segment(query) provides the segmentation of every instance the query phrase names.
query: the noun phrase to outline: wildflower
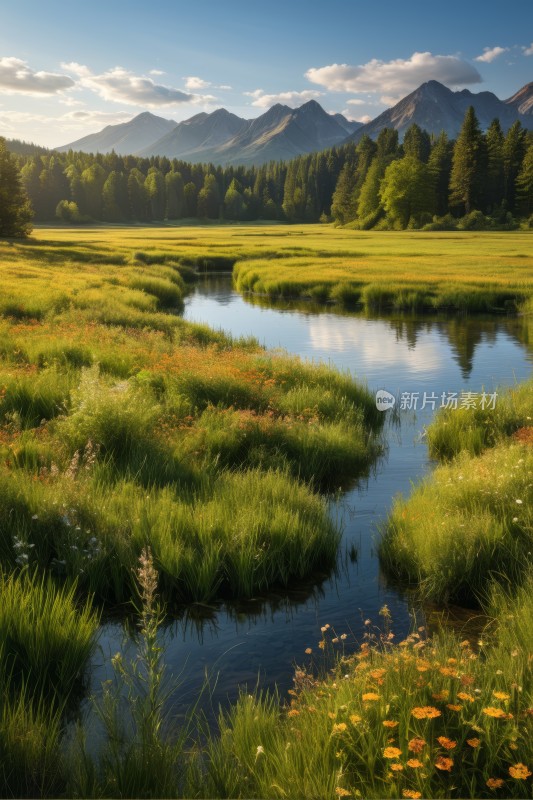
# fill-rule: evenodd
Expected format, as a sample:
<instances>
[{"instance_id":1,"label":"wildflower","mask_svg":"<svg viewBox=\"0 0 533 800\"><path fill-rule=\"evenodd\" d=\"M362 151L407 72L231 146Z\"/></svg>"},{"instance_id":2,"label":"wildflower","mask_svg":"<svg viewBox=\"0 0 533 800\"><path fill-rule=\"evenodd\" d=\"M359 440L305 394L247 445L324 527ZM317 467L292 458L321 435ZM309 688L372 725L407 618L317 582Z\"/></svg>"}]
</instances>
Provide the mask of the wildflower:
<instances>
[{"instance_id":1,"label":"wildflower","mask_svg":"<svg viewBox=\"0 0 533 800\"><path fill-rule=\"evenodd\" d=\"M305 653L308 655L312 654L312 648L308 648L310 647L306 648Z\"/></svg>"},{"instance_id":2,"label":"wildflower","mask_svg":"<svg viewBox=\"0 0 533 800\"><path fill-rule=\"evenodd\" d=\"M498 699L502 700L506 700L510 699L510 695L504 692L500 691L493 691L493 696Z\"/></svg>"},{"instance_id":3,"label":"wildflower","mask_svg":"<svg viewBox=\"0 0 533 800\"><path fill-rule=\"evenodd\" d=\"M373 679L378 680L383 677L386 673L386 669L374 669L376 670L372 670L369 674Z\"/></svg>"},{"instance_id":4,"label":"wildflower","mask_svg":"<svg viewBox=\"0 0 533 800\"><path fill-rule=\"evenodd\" d=\"M480 739L475 737L474 738L468 739L466 740L468 745L472 747L473 748L477 748L480 744Z\"/></svg>"},{"instance_id":5,"label":"wildflower","mask_svg":"<svg viewBox=\"0 0 533 800\"><path fill-rule=\"evenodd\" d=\"M444 756L438 756L435 762L435 767L442 771L447 771L451 772L454 763L452 759Z\"/></svg>"},{"instance_id":6,"label":"wildflower","mask_svg":"<svg viewBox=\"0 0 533 800\"><path fill-rule=\"evenodd\" d=\"M349 717L351 723L354 725L357 725L362 719L359 715L353 714Z\"/></svg>"},{"instance_id":7,"label":"wildflower","mask_svg":"<svg viewBox=\"0 0 533 800\"><path fill-rule=\"evenodd\" d=\"M321 640L318 644L319 648L323 650L325 649L325 640Z\"/></svg>"},{"instance_id":8,"label":"wildflower","mask_svg":"<svg viewBox=\"0 0 533 800\"><path fill-rule=\"evenodd\" d=\"M379 700L380 696L378 693L372 692L367 692L362 695L362 699L364 702L371 701L375 701Z\"/></svg>"},{"instance_id":9,"label":"wildflower","mask_svg":"<svg viewBox=\"0 0 533 800\"><path fill-rule=\"evenodd\" d=\"M442 667L438 670L443 676L450 677L456 677L457 675L457 671L455 668L451 667Z\"/></svg>"},{"instance_id":10,"label":"wildflower","mask_svg":"<svg viewBox=\"0 0 533 800\"><path fill-rule=\"evenodd\" d=\"M336 787L335 792L338 797L351 797L351 794L345 789L341 787Z\"/></svg>"},{"instance_id":11,"label":"wildflower","mask_svg":"<svg viewBox=\"0 0 533 800\"><path fill-rule=\"evenodd\" d=\"M423 707L416 707L412 709L411 713L415 718L420 719L432 719L441 716L441 711L431 706L427 706Z\"/></svg>"},{"instance_id":12,"label":"wildflower","mask_svg":"<svg viewBox=\"0 0 533 800\"><path fill-rule=\"evenodd\" d=\"M299 716L300 713L299 710L295 709L291 709L290 711L289 709L288 716L290 717L294 717Z\"/></svg>"},{"instance_id":13,"label":"wildflower","mask_svg":"<svg viewBox=\"0 0 533 800\"><path fill-rule=\"evenodd\" d=\"M259 745L258 747L257 745L256 756L256 760L258 756L265 753L264 748L263 746Z\"/></svg>"},{"instance_id":14,"label":"wildflower","mask_svg":"<svg viewBox=\"0 0 533 800\"><path fill-rule=\"evenodd\" d=\"M458 743L444 736L441 736L437 738L437 740L442 747L448 750L450 750L456 747L457 744Z\"/></svg>"},{"instance_id":15,"label":"wildflower","mask_svg":"<svg viewBox=\"0 0 533 800\"><path fill-rule=\"evenodd\" d=\"M463 674L460 679L462 685L465 686L471 685L473 684L475 680L473 676L467 674Z\"/></svg>"},{"instance_id":16,"label":"wildflower","mask_svg":"<svg viewBox=\"0 0 533 800\"><path fill-rule=\"evenodd\" d=\"M324 633L329 629L330 625L329 624L325 624L327 625L321 627L321 632Z\"/></svg>"},{"instance_id":17,"label":"wildflower","mask_svg":"<svg viewBox=\"0 0 533 800\"><path fill-rule=\"evenodd\" d=\"M394 728L398 726L399 722L391 720L384 720L382 723L384 727L390 728Z\"/></svg>"},{"instance_id":18,"label":"wildflower","mask_svg":"<svg viewBox=\"0 0 533 800\"><path fill-rule=\"evenodd\" d=\"M400 749L396 747L388 747L383 750L383 756L388 759L394 759L399 757L403 753Z\"/></svg>"},{"instance_id":19,"label":"wildflower","mask_svg":"<svg viewBox=\"0 0 533 800\"><path fill-rule=\"evenodd\" d=\"M404 769L402 764L398 763L394 763L390 765L390 769L394 771L401 771Z\"/></svg>"},{"instance_id":20,"label":"wildflower","mask_svg":"<svg viewBox=\"0 0 533 800\"><path fill-rule=\"evenodd\" d=\"M415 737L409 741L408 746L409 750L415 753L420 753L427 744L423 738Z\"/></svg>"},{"instance_id":21,"label":"wildflower","mask_svg":"<svg viewBox=\"0 0 533 800\"><path fill-rule=\"evenodd\" d=\"M332 731L332 734L337 734L337 733L341 734L345 732L347 729L347 724L345 723L334 724Z\"/></svg>"},{"instance_id":22,"label":"wildflower","mask_svg":"<svg viewBox=\"0 0 533 800\"><path fill-rule=\"evenodd\" d=\"M447 706L446 706L449 710L457 712L461 710L462 706L458 704L447 704Z\"/></svg>"},{"instance_id":23,"label":"wildflower","mask_svg":"<svg viewBox=\"0 0 533 800\"><path fill-rule=\"evenodd\" d=\"M502 709L493 707L487 707L483 709L483 713L488 716L495 718L506 718L506 713Z\"/></svg>"},{"instance_id":24,"label":"wildflower","mask_svg":"<svg viewBox=\"0 0 533 800\"><path fill-rule=\"evenodd\" d=\"M475 698L471 695L469 693L463 692L458 692L457 695L458 699L465 700L463 701L473 702Z\"/></svg>"},{"instance_id":25,"label":"wildflower","mask_svg":"<svg viewBox=\"0 0 533 800\"><path fill-rule=\"evenodd\" d=\"M413 758L411 759L410 759L406 762L409 767L416 769L424 767L423 766L423 764L420 760Z\"/></svg>"},{"instance_id":26,"label":"wildflower","mask_svg":"<svg viewBox=\"0 0 533 800\"><path fill-rule=\"evenodd\" d=\"M516 499L515 501L517 505L518 504L520 505L524 502L520 499Z\"/></svg>"},{"instance_id":27,"label":"wildflower","mask_svg":"<svg viewBox=\"0 0 533 800\"><path fill-rule=\"evenodd\" d=\"M515 779L524 780L533 774L531 772L527 766L521 763L517 763L516 765L509 767L509 775Z\"/></svg>"},{"instance_id":28,"label":"wildflower","mask_svg":"<svg viewBox=\"0 0 533 800\"><path fill-rule=\"evenodd\" d=\"M441 692L435 693L432 694L432 698L437 701L441 701L446 700L449 695L449 691L447 690L442 690Z\"/></svg>"},{"instance_id":29,"label":"wildflower","mask_svg":"<svg viewBox=\"0 0 533 800\"><path fill-rule=\"evenodd\" d=\"M504 784L504 780L500 778L490 778L486 781L486 785L491 789L496 789L501 788Z\"/></svg>"},{"instance_id":30,"label":"wildflower","mask_svg":"<svg viewBox=\"0 0 533 800\"><path fill-rule=\"evenodd\" d=\"M341 634L340 638L341 640L345 640L347 638L347 634L346 633L342 633L344 634Z\"/></svg>"},{"instance_id":31,"label":"wildflower","mask_svg":"<svg viewBox=\"0 0 533 800\"><path fill-rule=\"evenodd\" d=\"M413 800L418 800L418 798L421 798L421 793L417 791L413 790L405 789L402 792L402 796L405 798L410 798Z\"/></svg>"}]
</instances>

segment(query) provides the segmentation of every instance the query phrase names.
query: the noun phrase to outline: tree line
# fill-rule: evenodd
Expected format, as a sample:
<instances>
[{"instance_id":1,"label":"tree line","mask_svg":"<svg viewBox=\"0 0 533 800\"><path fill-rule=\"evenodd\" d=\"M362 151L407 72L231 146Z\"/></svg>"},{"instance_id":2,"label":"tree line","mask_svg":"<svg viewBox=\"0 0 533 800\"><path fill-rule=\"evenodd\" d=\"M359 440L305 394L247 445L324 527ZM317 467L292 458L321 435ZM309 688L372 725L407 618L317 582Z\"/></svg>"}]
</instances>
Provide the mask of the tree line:
<instances>
[{"instance_id":1,"label":"tree line","mask_svg":"<svg viewBox=\"0 0 533 800\"><path fill-rule=\"evenodd\" d=\"M216 166L212 164L191 164L158 156L147 158L109 154L38 152L30 154L22 148L10 157L19 170L19 182L32 207L37 222L60 220L73 223L94 221L115 222L145 222L192 218L235 221L276 220L291 222L331 221L357 228L433 228L515 226L519 218L533 219L533 135L516 122L505 135L497 118L483 134L472 107L468 108L458 139L450 141L444 132L435 138L413 123L400 144L397 130L384 128L375 141L365 136L358 142L295 158L288 163L274 162L261 166Z\"/></svg>"}]
</instances>

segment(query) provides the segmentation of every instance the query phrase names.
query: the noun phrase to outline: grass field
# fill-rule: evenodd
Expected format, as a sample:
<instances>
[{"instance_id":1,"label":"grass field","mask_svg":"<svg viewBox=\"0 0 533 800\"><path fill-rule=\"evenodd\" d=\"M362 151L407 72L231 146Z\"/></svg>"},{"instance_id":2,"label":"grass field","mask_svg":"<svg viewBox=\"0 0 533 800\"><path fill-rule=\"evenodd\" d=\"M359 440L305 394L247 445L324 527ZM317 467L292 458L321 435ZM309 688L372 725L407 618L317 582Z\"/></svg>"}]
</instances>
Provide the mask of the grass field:
<instances>
[{"instance_id":1,"label":"grass field","mask_svg":"<svg viewBox=\"0 0 533 800\"><path fill-rule=\"evenodd\" d=\"M296 226L274 225L212 225L159 228L137 228L39 229L34 236L40 243L19 246L37 252L47 248L65 258L72 257L71 249L80 260L87 261L96 256L124 265L174 264L178 262L201 269L234 269L236 287L243 292L253 292L271 297L305 297L321 301L331 301L347 307L359 304L372 309L398 308L409 309L448 309L477 311L514 310L533 294L533 257L531 232L442 232L436 233L355 231L318 225Z\"/></svg>"}]
</instances>

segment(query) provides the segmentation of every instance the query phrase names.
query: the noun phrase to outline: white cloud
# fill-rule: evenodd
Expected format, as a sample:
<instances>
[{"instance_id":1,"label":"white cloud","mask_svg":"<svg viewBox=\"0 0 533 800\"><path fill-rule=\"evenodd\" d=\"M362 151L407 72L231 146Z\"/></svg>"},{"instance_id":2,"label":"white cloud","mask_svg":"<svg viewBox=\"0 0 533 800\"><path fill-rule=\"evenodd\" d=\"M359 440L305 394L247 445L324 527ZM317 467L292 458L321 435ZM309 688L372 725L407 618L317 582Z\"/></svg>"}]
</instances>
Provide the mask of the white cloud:
<instances>
[{"instance_id":1,"label":"white cloud","mask_svg":"<svg viewBox=\"0 0 533 800\"><path fill-rule=\"evenodd\" d=\"M372 117L368 115L364 115L360 117L358 121L359 121L365 124L371 121L372 119Z\"/></svg>"},{"instance_id":2,"label":"white cloud","mask_svg":"<svg viewBox=\"0 0 533 800\"><path fill-rule=\"evenodd\" d=\"M493 61L499 56L506 52L508 52L509 48L497 46L490 48L486 46L483 50L483 54L477 56L474 60L478 62L489 63Z\"/></svg>"},{"instance_id":3,"label":"white cloud","mask_svg":"<svg viewBox=\"0 0 533 800\"><path fill-rule=\"evenodd\" d=\"M73 87L75 82L67 75L34 70L29 67L27 62L14 57L1 57L0 62L0 93L10 94L47 95L54 95Z\"/></svg>"},{"instance_id":4,"label":"white cloud","mask_svg":"<svg viewBox=\"0 0 533 800\"><path fill-rule=\"evenodd\" d=\"M197 76L189 76L184 79L185 81L185 86L189 91L198 90L210 87L211 83Z\"/></svg>"},{"instance_id":5,"label":"white cloud","mask_svg":"<svg viewBox=\"0 0 533 800\"><path fill-rule=\"evenodd\" d=\"M264 108L269 108L278 103L290 106L291 108L297 107L310 100L323 96L324 93L315 90L293 91L282 92L275 94L265 94L262 89L258 89L252 92L244 92L243 94L253 98L251 105L255 107Z\"/></svg>"},{"instance_id":6,"label":"white cloud","mask_svg":"<svg viewBox=\"0 0 533 800\"><path fill-rule=\"evenodd\" d=\"M524 55L527 56L533 56L533 41L530 46L526 48L523 49Z\"/></svg>"},{"instance_id":7,"label":"white cloud","mask_svg":"<svg viewBox=\"0 0 533 800\"><path fill-rule=\"evenodd\" d=\"M364 100L359 98L348 99L347 102L348 104L357 106L361 105L365 105L368 103Z\"/></svg>"},{"instance_id":8,"label":"white cloud","mask_svg":"<svg viewBox=\"0 0 533 800\"><path fill-rule=\"evenodd\" d=\"M156 69L153 69L149 71L149 74L155 76L161 76L167 73L164 72L164 71Z\"/></svg>"},{"instance_id":9,"label":"white cloud","mask_svg":"<svg viewBox=\"0 0 533 800\"><path fill-rule=\"evenodd\" d=\"M221 90L232 90L232 86L225 84L221 84L223 85L219 85L217 88Z\"/></svg>"},{"instance_id":10,"label":"white cloud","mask_svg":"<svg viewBox=\"0 0 533 800\"><path fill-rule=\"evenodd\" d=\"M421 83L433 79L452 86L472 84L481 82L482 78L475 67L458 57L450 55L434 55L429 52L414 52L409 59L397 59L387 62L375 59L361 65L334 64L318 68L311 68L306 73L306 77L313 83L323 86L332 91L351 92L380 92L401 97L418 87Z\"/></svg>"},{"instance_id":11,"label":"white cloud","mask_svg":"<svg viewBox=\"0 0 533 800\"><path fill-rule=\"evenodd\" d=\"M211 102L216 99L212 96L187 93L175 88L155 83L150 77L138 76L119 66L112 68L101 74L93 74L87 66L72 62L67 64L62 64L63 68L75 74L78 78L79 85L94 92L107 101L112 101L125 104L146 107L158 107L189 103L194 104Z\"/></svg>"}]
</instances>

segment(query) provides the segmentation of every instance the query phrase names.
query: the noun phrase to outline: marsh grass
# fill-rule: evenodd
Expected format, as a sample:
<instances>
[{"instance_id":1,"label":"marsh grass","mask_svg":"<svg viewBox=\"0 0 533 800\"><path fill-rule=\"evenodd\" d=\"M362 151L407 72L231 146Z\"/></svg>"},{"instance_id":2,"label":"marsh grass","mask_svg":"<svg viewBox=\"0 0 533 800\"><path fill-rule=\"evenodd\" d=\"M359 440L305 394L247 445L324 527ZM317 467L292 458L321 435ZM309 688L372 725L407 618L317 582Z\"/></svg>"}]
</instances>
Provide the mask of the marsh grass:
<instances>
[{"instance_id":1,"label":"marsh grass","mask_svg":"<svg viewBox=\"0 0 533 800\"><path fill-rule=\"evenodd\" d=\"M465 605L477 604L492 581L519 585L533 561L533 541L531 535L533 528L531 471L533 467L533 451L529 445L503 442L476 457L463 452L453 463L438 467L431 476L414 488L409 498L396 500L379 546L381 565L394 579L413 584L428 599Z\"/></svg>"},{"instance_id":2,"label":"marsh grass","mask_svg":"<svg viewBox=\"0 0 533 800\"><path fill-rule=\"evenodd\" d=\"M75 586L68 588L57 588L47 577L30 574L27 567L21 574L0 575L0 641L2 645L0 664L0 673L10 686L23 685L38 697L42 694L49 698L66 699L82 679L86 662L94 646L99 617L91 608L90 598L80 608L75 601ZM25 548L16 548L20 553Z\"/></svg>"},{"instance_id":3,"label":"marsh grass","mask_svg":"<svg viewBox=\"0 0 533 800\"><path fill-rule=\"evenodd\" d=\"M494 408L483 409L479 406L473 409L440 410L426 432L430 455L440 459L450 459L462 451L475 455L512 435L521 427L531 427L533 416L532 398L533 394L533 381L529 380L498 395Z\"/></svg>"}]
</instances>

